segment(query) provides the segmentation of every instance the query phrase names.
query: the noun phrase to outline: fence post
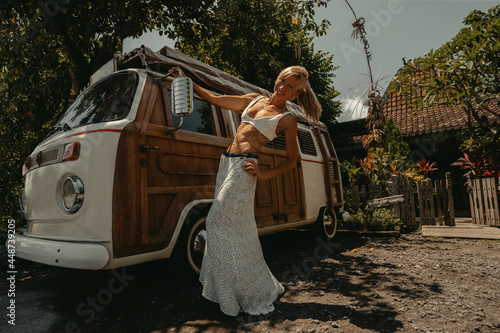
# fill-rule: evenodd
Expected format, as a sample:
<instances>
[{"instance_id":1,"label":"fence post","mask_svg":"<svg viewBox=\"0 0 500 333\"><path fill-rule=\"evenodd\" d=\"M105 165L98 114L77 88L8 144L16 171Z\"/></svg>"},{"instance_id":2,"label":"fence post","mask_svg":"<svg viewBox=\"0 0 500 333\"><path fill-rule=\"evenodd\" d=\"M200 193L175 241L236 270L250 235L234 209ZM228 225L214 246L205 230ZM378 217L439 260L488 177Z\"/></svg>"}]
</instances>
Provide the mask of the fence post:
<instances>
[{"instance_id":1,"label":"fence post","mask_svg":"<svg viewBox=\"0 0 500 333\"><path fill-rule=\"evenodd\" d=\"M446 186L448 194L448 205L450 220L450 226L455 226L455 221L454 204L453 200L452 183L451 173L447 172L445 175L446 181Z\"/></svg>"},{"instance_id":2,"label":"fence post","mask_svg":"<svg viewBox=\"0 0 500 333\"><path fill-rule=\"evenodd\" d=\"M476 211L478 212L477 216L479 216L478 221L479 224L486 224L485 216L484 211L484 201L482 195L482 183L480 179L475 179L473 180L475 192L475 199L477 203L478 210Z\"/></svg>"},{"instance_id":3,"label":"fence post","mask_svg":"<svg viewBox=\"0 0 500 333\"><path fill-rule=\"evenodd\" d=\"M368 186L368 198L366 199L370 200L373 200L375 197L375 185L372 183L371 182Z\"/></svg>"},{"instance_id":4,"label":"fence post","mask_svg":"<svg viewBox=\"0 0 500 333\"><path fill-rule=\"evenodd\" d=\"M443 184L441 180L435 180L434 182L434 186L436 190L436 201L437 215L438 225L443 226L441 225L445 225L445 223L443 219L443 211L446 212L447 205L443 203L445 203L445 200L443 196Z\"/></svg>"},{"instance_id":5,"label":"fence post","mask_svg":"<svg viewBox=\"0 0 500 333\"><path fill-rule=\"evenodd\" d=\"M484 203L485 223L486 225L490 225L492 224L491 211L491 196L489 192L489 178L483 178L481 179L482 185L482 196Z\"/></svg>"},{"instance_id":6,"label":"fence post","mask_svg":"<svg viewBox=\"0 0 500 333\"><path fill-rule=\"evenodd\" d=\"M500 214L499 199L497 195L496 196L498 179L497 177L494 177L492 181L492 185L493 187L492 191L494 208L494 225L499 226L500 226Z\"/></svg>"},{"instance_id":7,"label":"fence post","mask_svg":"<svg viewBox=\"0 0 500 333\"><path fill-rule=\"evenodd\" d=\"M434 199L434 191L433 184L431 180L428 180L427 183L428 187L429 205L429 217L431 225L436 225L436 217Z\"/></svg>"},{"instance_id":8,"label":"fence post","mask_svg":"<svg viewBox=\"0 0 500 333\"><path fill-rule=\"evenodd\" d=\"M399 191L399 176L395 175L393 175L391 176L392 184L392 193L393 195L397 195L400 194ZM401 206L406 203L405 202L404 200L403 203L400 203L396 205L394 205L394 209L396 217L401 220L402 215L401 212Z\"/></svg>"},{"instance_id":9,"label":"fence post","mask_svg":"<svg viewBox=\"0 0 500 333\"><path fill-rule=\"evenodd\" d=\"M414 190L412 182L408 181L406 181L406 188L410 201L409 210L411 218L412 224L412 225L416 225L417 224L416 219L415 197L415 190Z\"/></svg>"},{"instance_id":10,"label":"fence post","mask_svg":"<svg viewBox=\"0 0 500 333\"><path fill-rule=\"evenodd\" d=\"M486 178L482 179L483 183L483 196L485 208L486 221L488 225L499 225L500 220L499 215L499 211L497 194L496 181L495 176L490 178Z\"/></svg>"},{"instance_id":11,"label":"fence post","mask_svg":"<svg viewBox=\"0 0 500 333\"><path fill-rule=\"evenodd\" d=\"M417 193L419 209L420 215L419 213L421 225L426 225L427 223L425 215L424 200L423 201L424 193L424 192L422 188L423 187L423 183L424 182L421 181L417 182Z\"/></svg>"},{"instance_id":12,"label":"fence post","mask_svg":"<svg viewBox=\"0 0 500 333\"><path fill-rule=\"evenodd\" d=\"M466 187L467 185L467 190L469 197L470 207L471 211L471 215L472 223L477 225L478 221L476 219L477 212L476 211L476 204L474 198L474 190L472 180L470 174L468 174L466 178L467 178Z\"/></svg>"}]
</instances>

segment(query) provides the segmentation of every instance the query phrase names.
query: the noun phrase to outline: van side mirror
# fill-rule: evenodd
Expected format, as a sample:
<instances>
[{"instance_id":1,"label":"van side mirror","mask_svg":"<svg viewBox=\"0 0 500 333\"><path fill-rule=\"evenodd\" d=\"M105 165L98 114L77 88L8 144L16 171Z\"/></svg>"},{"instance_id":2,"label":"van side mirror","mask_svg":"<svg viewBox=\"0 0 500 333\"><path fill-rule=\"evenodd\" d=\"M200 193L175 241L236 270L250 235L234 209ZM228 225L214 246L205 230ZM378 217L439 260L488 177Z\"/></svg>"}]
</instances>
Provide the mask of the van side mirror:
<instances>
[{"instance_id":1,"label":"van side mirror","mask_svg":"<svg viewBox=\"0 0 500 333\"><path fill-rule=\"evenodd\" d=\"M193 104L193 85L192 80L188 77L183 76L181 71L179 69L179 77L172 81L171 90L171 110L172 114L178 117L181 117L178 127L174 129L168 131L169 134L179 129L182 125L184 117L189 115L194 111ZM167 74L166 76L159 78L155 79L155 82L163 86L163 80L172 74Z\"/></svg>"},{"instance_id":2,"label":"van side mirror","mask_svg":"<svg viewBox=\"0 0 500 333\"><path fill-rule=\"evenodd\" d=\"M181 73L179 77L173 80L171 88L172 92L172 103L171 108L173 115L181 117L181 120L177 129L181 127L183 121L183 117L190 115L193 111L193 84L191 79L187 77L183 77Z\"/></svg>"}]
</instances>

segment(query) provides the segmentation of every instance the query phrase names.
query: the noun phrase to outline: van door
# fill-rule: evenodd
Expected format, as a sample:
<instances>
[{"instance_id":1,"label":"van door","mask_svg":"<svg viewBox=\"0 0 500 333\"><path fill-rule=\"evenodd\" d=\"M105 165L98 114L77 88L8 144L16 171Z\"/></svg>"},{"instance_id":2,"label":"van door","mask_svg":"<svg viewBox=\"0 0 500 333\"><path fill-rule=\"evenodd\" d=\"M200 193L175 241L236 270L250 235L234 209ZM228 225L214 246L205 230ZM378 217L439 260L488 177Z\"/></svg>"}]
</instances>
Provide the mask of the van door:
<instances>
[{"instance_id":1,"label":"van door","mask_svg":"<svg viewBox=\"0 0 500 333\"><path fill-rule=\"evenodd\" d=\"M213 199L216 176L220 157L223 151L231 141L220 136L222 129L217 120L217 110L209 104L199 99L195 99L195 112L184 120L182 128L175 132L170 132L178 123L179 119L172 117L168 100L168 85L161 89L149 76L145 89L136 121L127 127L120 142L115 177L114 202L113 239L114 257L120 257L163 249L168 246L173 236L181 212L190 201L201 199Z\"/></svg>"},{"instance_id":2,"label":"van door","mask_svg":"<svg viewBox=\"0 0 500 333\"><path fill-rule=\"evenodd\" d=\"M299 156L297 166L283 175L270 179L262 180L258 180L257 185L255 201L255 215L257 224L259 228L266 227L270 227L291 222L303 220L305 216L305 204L304 189L302 169ZM267 170L281 164L286 158L286 149L284 136L279 136L264 147L259 155L259 165L263 170Z\"/></svg>"}]
</instances>

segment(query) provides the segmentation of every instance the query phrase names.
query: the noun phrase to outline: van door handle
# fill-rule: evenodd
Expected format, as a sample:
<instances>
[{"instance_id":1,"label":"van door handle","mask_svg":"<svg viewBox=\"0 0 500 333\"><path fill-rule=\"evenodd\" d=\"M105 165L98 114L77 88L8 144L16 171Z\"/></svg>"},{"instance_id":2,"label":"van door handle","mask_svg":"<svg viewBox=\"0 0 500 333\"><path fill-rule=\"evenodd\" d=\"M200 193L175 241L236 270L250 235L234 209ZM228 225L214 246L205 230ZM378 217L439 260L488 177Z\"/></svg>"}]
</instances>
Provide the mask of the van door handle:
<instances>
[{"instance_id":1,"label":"van door handle","mask_svg":"<svg viewBox=\"0 0 500 333\"><path fill-rule=\"evenodd\" d=\"M161 149L157 146L143 145L142 144L139 148L140 151L144 153L146 153L149 149L153 150L157 150Z\"/></svg>"}]
</instances>

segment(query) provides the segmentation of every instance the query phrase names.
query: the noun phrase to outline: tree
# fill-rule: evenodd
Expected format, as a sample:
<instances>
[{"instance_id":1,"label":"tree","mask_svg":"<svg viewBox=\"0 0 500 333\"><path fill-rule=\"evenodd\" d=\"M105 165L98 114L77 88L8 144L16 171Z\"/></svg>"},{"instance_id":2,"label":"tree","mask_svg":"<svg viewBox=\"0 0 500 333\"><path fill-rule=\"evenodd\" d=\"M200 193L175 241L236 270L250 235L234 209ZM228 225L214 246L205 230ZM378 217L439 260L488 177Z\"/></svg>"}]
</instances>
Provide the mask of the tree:
<instances>
[{"instance_id":1,"label":"tree","mask_svg":"<svg viewBox=\"0 0 500 333\"><path fill-rule=\"evenodd\" d=\"M128 1L125 5L114 1L103 1L99 2L56 0L26 1L4 0L0 4L1 31L0 46L0 61L1 65L0 80L0 149L1 155L0 164L3 201L0 205L0 215L4 218L13 214L16 210L21 181L21 165L33 148L48 132L55 118L67 107L71 100L89 81L89 77L93 72L121 50L121 41L128 36L138 36L150 26L158 25L166 14L160 1L156 1L146 8L141 1ZM179 6L188 1L177 1Z\"/></svg>"},{"instance_id":2,"label":"tree","mask_svg":"<svg viewBox=\"0 0 500 333\"><path fill-rule=\"evenodd\" d=\"M175 34L166 30L167 35L176 41L176 47L182 52L254 84L272 91L275 79L282 69L289 66L300 64L307 68L310 73L310 83L318 97L323 109L321 120L328 126L333 125L335 119L341 112L340 103L332 100L339 94L333 86L334 70L337 68L332 65L332 56L325 52L314 52L313 37L325 34L330 22L324 20L318 24L314 20L315 9L326 5L326 1L309 1L239 0L217 1L217 5L202 13L195 23L181 20L173 22Z\"/></svg>"},{"instance_id":3,"label":"tree","mask_svg":"<svg viewBox=\"0 0 500 333\"><path fill-rule=\"evenodd\" d=\"M388 92L397 91L406 97L404 101L419 109L440 104L452 107L461 107L468 117L468 126L470 134L475 137L474 123L481 124L484 115L500 121L500 115L493 106L500 104L500 4L489 9L487 13L476 10L471 12L464 20L465 27L451 40L436 50L431 50L426 56L417 58L406 63L388 89ZM500 136L500 131L490 131L491 141L497 144ZM493 147L492 151L497 151L497 147Z\"/></svg>"},{"instance_id":4,"label":"tree","mask_svg":"<svg viewBox=\"0 0 500 333\"><path fill-rule=\"evenodd\" d=\"M231 1L217 0L180 0L172 1L150 0L131 0L124 2L112 0L95 1L79 0L22 0L1 0L0 5L0 67L0 164L3 201L0 205L0 215L4 219L15 213L22 179L20 171L23 161L41 139L47 135L52 124L67 107L71 101L88 83L92 73L121 51L123 38L136 37L149 30L158 29L172 37L188 32L179 28L196 31L200 29L206 33L203 37L212 36L213 46L217 45L217 39L230 38L224 41L225 45L241 43L239 37L251 32L253 38L268 32L273 36L284 36L280 31L285 25L276 25L272 15L285 19L281 13L267 12L268 18L259 24L262 12L248 12L245 19L255 23L243 25L234 24L230 34L221 34L224 21L214 20L215 10L224 4L227 8L244 4L242 0ZM260 52L263 63L269 62L258 74L263 77L274 77L276 68L281 64L273 60L273 52L279 53L275 43L282 40L273 38L259 41L260 49L253 49L251 43L243 45L237 55ZM300 27L309 32L321 31L321 25L315 25L313 18L316 1L285 0L280 3L287 8L298 7L308 25ZM331 60L326 54L320 55L315 54L306 59L318 65L315 70L331 80L334 67L324 63ZM325 99L334 94L334 89L322 95ZM225 58L228 65L236 58ZM204 47L208 50L210 43L208 39ZM259 2L244 1L254 5ZM266 5L270 6L271 1L265 1ZM234 75L242 75L233 70ZM306 53L310 49L303 47ZM311 46L310 42L304 45Z\"/></svg>"},{"instance_id":5,"label":"tree","mask_svg":"<svg viewBox=\"0 0 500 333\"><path fill-rule=\"evenodd\" d=\"M407 161L407 159L410 154L410 148L409 144L405 142L401 131L394 122L392 118L388 118L383 129L383 130L386 135L386 140L384 144L384 149L388 154L388 163L393 166L397 170L406 169L410 167L413 161Z\"/></svg>"}]
</instances>

